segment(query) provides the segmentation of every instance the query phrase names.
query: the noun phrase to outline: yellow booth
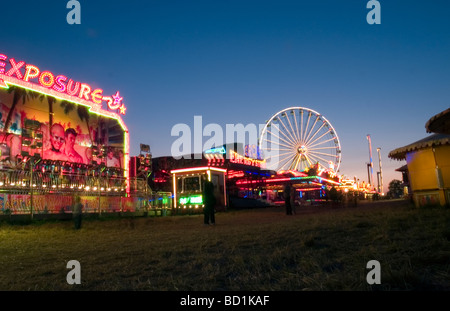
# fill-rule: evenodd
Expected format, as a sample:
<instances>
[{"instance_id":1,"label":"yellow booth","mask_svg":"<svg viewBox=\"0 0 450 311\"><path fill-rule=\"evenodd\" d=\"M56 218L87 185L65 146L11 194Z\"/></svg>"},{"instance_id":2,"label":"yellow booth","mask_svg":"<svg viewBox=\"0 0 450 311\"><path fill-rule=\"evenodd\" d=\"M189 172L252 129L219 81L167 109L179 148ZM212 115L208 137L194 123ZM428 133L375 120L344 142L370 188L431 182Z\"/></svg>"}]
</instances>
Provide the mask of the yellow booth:
<instances>
[{"instance_id":1,"label":"yellow booth","mask_svg":"<svg viewBox=\"0 0 450 311\"><path fill-rule=\"evenodd\" d=\"M391 151L388 156L393 159L400 160L406 160L410 185L412 191L415 204L418 207L430 205L450 205L450 135L446 134L433 134L428 137L403 147Z\"/></svg>"}]
</instances>

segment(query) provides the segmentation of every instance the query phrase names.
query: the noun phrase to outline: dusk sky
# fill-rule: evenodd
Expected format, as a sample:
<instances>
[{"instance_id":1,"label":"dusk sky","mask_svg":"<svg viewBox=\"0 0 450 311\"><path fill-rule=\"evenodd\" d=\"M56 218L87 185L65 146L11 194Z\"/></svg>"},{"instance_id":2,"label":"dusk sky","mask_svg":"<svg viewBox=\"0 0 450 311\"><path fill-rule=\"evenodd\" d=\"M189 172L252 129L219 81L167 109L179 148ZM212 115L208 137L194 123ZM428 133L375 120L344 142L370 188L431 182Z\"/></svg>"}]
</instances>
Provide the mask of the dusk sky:
<instances>
[{"instance_id":1,"label":"dusk sky","mask_svg":"<svg viewBox=\"0 0 450 311\"><path fill-rule=\"evenodd\" d=\"M1 1L1 53L52 72L104 89L106 94L114 94L118 89L128 110L123 118L129 129L131 141L131 155L138 155L140 143L149 144L154 157L170 155L172 144L177 137L171 137L171 128L179 122L193 126L194 116L203 115L203 124L218 123L225 129L226 124L261 124L282 109L294 106L310 108L324 115L334 127L339 137L342 149L341 174L367 181L368 143L365 135L371 134L375 171L378 167L377 147L381 148L385 190L392 179L401 179L401 174L394 170L407 163L389 159L387 155L392 150L426 137L425 124L432 116L450 107L450 3L446 1L381 1L381 25L368 25L366 0L284 1L245 0L211 1L125 1L81 0L81 25L70 25L66 22L67 0L26 1Z\"/></svg>"}]
</instances>

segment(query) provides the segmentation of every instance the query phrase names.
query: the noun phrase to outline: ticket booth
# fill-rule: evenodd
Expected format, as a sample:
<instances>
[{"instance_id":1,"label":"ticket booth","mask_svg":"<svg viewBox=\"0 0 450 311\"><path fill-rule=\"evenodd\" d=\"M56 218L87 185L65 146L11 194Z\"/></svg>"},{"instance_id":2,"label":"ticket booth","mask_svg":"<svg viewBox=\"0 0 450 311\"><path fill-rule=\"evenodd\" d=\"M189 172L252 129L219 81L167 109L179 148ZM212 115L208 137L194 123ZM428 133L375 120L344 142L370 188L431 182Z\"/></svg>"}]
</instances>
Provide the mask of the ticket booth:
<instances>
[{"instance_id":1,"label":"ticket booth","mask_svg":"<svg viewBox=\"0 0 450 311\"><path fill-rule=\"evenodd\" d=\"M225 169L214 167L207 166L203 167L196 167L171 170L174 196L173 201L173 207L176 211L193 213L197 212L201 213L203 210L204 204L202 195L204 182L207 180L212 181L214 188L214 194L216 198L216 210L218 211L225 210L227 205L226 192L226 174L227 170Z\"/></svg>"}]
</instances>

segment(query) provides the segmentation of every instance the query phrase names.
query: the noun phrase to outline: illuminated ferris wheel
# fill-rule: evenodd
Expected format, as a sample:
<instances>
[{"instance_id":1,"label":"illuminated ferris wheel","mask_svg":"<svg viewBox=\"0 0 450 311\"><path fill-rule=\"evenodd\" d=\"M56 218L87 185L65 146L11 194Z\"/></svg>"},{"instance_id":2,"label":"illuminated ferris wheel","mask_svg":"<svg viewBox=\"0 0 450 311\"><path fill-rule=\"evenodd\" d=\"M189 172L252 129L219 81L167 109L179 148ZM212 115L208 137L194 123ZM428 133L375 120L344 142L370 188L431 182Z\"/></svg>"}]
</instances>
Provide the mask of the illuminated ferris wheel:
<instances>
[{"instance_id":1,"label":"illuminated ferris wheel","mask_svg":"<svg viewBox=\"0 0 450 311\"><path fill-rule=\"evenodd\" d=\"M259 147L266 162L266 168L278 171L290 170L303 171L317 165L318 169L329 170L338 172L341 160L341 148L338 136L332 125L324 116L313 110L302 107L290 107L275 114L267 121L259 137Z\"/></svg>"}]
</instances>

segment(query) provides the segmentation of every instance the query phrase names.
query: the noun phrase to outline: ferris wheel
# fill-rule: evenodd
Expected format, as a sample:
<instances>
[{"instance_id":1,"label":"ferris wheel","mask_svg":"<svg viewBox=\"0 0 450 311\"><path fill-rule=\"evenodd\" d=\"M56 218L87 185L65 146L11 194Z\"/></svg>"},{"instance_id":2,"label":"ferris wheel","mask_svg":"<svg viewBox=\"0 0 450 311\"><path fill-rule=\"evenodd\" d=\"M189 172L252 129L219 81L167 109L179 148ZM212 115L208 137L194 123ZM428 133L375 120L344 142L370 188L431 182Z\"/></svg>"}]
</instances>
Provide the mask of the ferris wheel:
<instances>
[{"instance_id":1,"label":"ferris wheel","mask_svg":"<svg viewBox=\"0 0 450 311\"><path fill-rule=\"evenodd\" d=\"M266 161L266 168L278 171L290 170L303 171L317 165L319 169L330 170L334 172L338 172L341 160L341 148L338 136L332 125L324 116L313 110L302 107L291 107L280 111L272 116L266 123L260 135L258 145L263 157Z\"/></svg>"}]
</instances>

